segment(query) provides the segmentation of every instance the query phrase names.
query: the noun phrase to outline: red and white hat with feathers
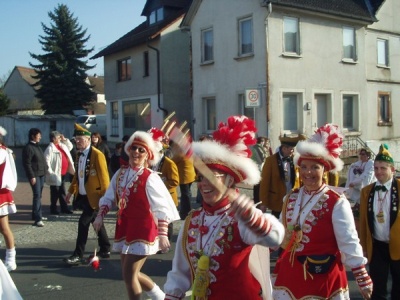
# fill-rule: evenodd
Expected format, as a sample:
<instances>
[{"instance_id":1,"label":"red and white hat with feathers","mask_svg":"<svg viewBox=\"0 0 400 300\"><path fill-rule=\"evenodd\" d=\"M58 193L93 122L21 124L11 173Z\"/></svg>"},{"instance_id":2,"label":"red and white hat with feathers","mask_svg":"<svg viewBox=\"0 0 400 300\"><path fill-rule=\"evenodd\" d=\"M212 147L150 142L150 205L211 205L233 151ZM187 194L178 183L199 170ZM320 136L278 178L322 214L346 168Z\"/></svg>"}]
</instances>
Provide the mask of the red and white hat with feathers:
<instances>
[{"instance_id":1,"label":"red and white hat with feathers","mask_svg":"<svg viewBox=\"0 0 400 300\"><path fill-rule=\"evenodd\" d=\"M307 140L298 142L298 143L295 149L294 162L295 164L300 165L302 160L314 160L324 165L326 171L342 171L344 163L340 158L344 136L340 131L338 125L326 124L316 130L314 134Z\"/></svg>"},{"instance_id":2,"label":"red and white hat with feathers","mask_svg":"<svg viewBox=\"0 0 400 300\"><path fill-rule=\"evenodd\" d=\"M213 134L213 140L205 140L197 142L193 142L193 153L197 156L209 167L231 175L236 183L242 182L251 185L259 183L260 179L260 173L256 164L251 158L251 150L248 148L256 143L255 134L257 130L255 126L255 122L245 116L232 116L228 118L226 123L221 122L218 126L218 128Z\"/></svg>"},{"instance_id":3,"label":"red and white hat with feathers","mask_svg":"<svg viewBox=\"0 0 400 300\"><path fill-rule=\"evenodd\" d=\"M160 142L159 144L160 133L163 135L162 131L153 127L149 132L142 131L138 131L134 132L127 142L124 149L128 156L130 149L133 145L142 147L147 150L148 156L148 162L150 165L154 165L158 163L161 159L160 150ZM161 146L162 149L162 143Z\"/></svg>"}]
</instances>

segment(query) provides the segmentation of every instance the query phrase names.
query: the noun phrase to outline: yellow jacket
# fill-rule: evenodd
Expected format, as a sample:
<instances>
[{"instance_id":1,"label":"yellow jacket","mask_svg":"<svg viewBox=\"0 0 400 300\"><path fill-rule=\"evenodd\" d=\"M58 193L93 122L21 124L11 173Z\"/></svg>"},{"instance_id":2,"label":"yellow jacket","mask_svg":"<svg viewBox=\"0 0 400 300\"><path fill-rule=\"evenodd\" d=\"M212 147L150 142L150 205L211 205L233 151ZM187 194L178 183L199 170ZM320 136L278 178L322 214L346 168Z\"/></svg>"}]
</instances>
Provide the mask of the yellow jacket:
<instances>
[{"instance_id":1,"label":"yellow jacket","mask_svg":"<svg viewBox=\"0 0 400 300\"><path fill-rule=\"evenodd\" d=\"M180 180L179 184L187 184L191 183L195 181L195 171L192 160L180 155L175 155L172 159L175 163L178 169L179 175L179 180Z\"/></svg>"},{"instance_id":2,"label":"yellow jacket","mask_svg":"<svg viewBox=\"0 0 400 300\"><path fill-rule=\"evenodd\" d=\"M179 176L178 169L175 163L169 158L165 156L164 155L160 173L161 171L161 177L168 190L169 191L174 202L177 207L178 205L178 201L177 188L179 185Z\"/></svg>"},{"instance_id":3,"label":"yellow jacket","mask_svg":"<svg viewBox=\"0 0 400 300\"><path fill-rule=\"evenodd\" d=\"M373 200L369 201L370 192L375 186L375 182L361 189L360 206L360 241L364 251L367 253L367 257L370 262L371 260L373 248L373 238L371 228L370 226L373 226L373 211L368 208L373 206ZM391 204L391 208L389 242L389 249L390 255L392 260L400 260L400 211L399 207L400 199L400 193L398 189L400 188L400 179L395 179L394 185L398 184L397 185L398 197L394 201L395 205ZM392 196L393 192L393 187L390 195Z\"/></svg>"},{"instance_id":4,"label":"yellow jacket","mask_svg":"<svg viewBox=\"0 0 400 300\"><path fill-rule=\"evenodd\" d=\"M260 184L260 199L265 206L273 211L280 212L282 209L283 199L287 192L285 182L281 177L279 169L278 161L279 153L276 153L271 156L267 157L264 164L261 175L262 178ZM299 187L299 175L297 169L293 168L290 173L294 173L294 184L292 188L296 188Z\"/></svg>"},{"instance_id":5,"label":"yellow jacket","mask_svg":"<svg viewBox=\"0 0 400 300\"><path fill-rule=\"evenodd\" d=\"M98 209L99 205L99 200L105 193L109 185L109 176L106 159L103 153L97 149L92 146L88 154L89 159L86 163L85 176L85 188L88 199L90 204L93 209ZM77 168L74 176L68 191L76 197L79 191L79 184L77 176L79 176L79 172L78 168Z\"/></svg>"}]
</instances>

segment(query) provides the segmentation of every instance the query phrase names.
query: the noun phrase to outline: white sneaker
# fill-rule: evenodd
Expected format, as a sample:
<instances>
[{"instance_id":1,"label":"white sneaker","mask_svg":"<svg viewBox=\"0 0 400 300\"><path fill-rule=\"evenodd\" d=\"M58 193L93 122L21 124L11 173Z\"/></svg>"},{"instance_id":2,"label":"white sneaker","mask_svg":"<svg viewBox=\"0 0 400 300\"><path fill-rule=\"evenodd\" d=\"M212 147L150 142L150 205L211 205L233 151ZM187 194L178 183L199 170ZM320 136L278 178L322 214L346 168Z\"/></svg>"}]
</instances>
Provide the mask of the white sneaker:
<instances>
[{"instance_id":1,"label":"white sneaker","mask_svg":"<svg viewBox=\"0 0 400 300\"><path fill-rule=\"evenodd\" d=\"M5 266L8 272L13 271L17 269L17 266L15 262L13 263L9 263L5 264Z\"/></svg>"},{"instance_id":2,"label":"white sneaker","mask_svg":"<svg viewBox=\"0 0 400 300\"><path fill-rule=\"evenodd\" d=\"M39 222L35 222L34 225L35 226L40 227L44 227L44 223L41 221L37 221Z\"/></svg>"}]
</instances>

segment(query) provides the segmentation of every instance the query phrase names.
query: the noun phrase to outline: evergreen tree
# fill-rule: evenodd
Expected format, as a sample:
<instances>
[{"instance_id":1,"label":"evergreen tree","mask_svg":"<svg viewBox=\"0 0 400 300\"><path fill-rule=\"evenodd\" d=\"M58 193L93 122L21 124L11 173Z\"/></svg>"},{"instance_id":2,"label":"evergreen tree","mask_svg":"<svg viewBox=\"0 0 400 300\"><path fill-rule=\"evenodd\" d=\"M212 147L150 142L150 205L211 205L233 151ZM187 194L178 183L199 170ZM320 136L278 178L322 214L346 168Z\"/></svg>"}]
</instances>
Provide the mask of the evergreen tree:
<instances>
[{"instance_id":1,"label":"evergreen tree","mask_svg":"<svg viewBox=\"0 0 400 300\"><path fill-rule=\"evenodd\" d=\"M59 114L63 113L72 114L73 109L81 109L93 101L95 95L91 89L92 87L85 81L87 77L86 72L95 66L88 66L88 61L84 60L94 49L85 49L85 44L91 36L85 37L86 33L78 23L76 18L70 12L67 6L63 4L59 4L53 12L49 12L48 15L52 22L48 28L43 22L42 27L45 35L40 36L39 41L45 54L39 55L30 53L31 57L39 61L38 65L30 62L30 66L35 69L37 74L33 77L38 80L33 86L37 87L36 96L40 101L42 108L46 114Z\"/></svg>"},{"instance_id":2,"label":"evergreen tree","mask_svg":"<svg viewBox=\"0 0 400 300\"><path fill-rule=\"evenodd\" d=\"M10 104L10 100L7 96L0 87L0 116L6 115Z\"/></svg>"}]
</instances>

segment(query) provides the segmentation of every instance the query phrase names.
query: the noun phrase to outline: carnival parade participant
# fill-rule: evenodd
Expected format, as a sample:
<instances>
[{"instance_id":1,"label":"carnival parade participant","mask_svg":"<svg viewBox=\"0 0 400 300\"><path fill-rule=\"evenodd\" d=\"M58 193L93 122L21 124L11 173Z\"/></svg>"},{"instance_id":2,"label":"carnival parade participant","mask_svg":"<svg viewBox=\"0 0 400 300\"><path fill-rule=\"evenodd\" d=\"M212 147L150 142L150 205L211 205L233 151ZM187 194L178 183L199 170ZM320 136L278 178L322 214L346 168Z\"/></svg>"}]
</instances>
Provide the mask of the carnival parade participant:
<instances>
[{"instance_id":1,"label":"carnival parade participant","mask_svg":"<svg viewBox=\"0 0 400 300\"><path fill-rule=\"evenodd\" d=\"M383 144L380 148L379 152L374 161L374 172L377 182L370 184L361 190L360 207L360 241L363 248L367 255L369 263L369 270L374 284L374 288L371 299L388 299L388 279L390 272L392 281L391 288L391 299L399 299L400 295L400 215L399 211L400 197L399 189L400 187L400 179L396 179L394 175L395 173L394 162L387 145Z\"/></svg>"},{"instance_id":2,"label":"carnival parade participant","mask_svg":"<svg viewBox=\"0 0 400 300\"><path fill-rule=\"evenodd\" d=\"M106 160L103 153L91 145L91 133L87 130L76 123L74 134L77 146L78 154L75 169L76 171L65 199L68 204L72 195L83 210L78 222L78 232L75 249L72 255L63 261L70 265L79 265L82 261L89 232L90 224L94 222L99 208L99 201L106 191L109 184L109 178ZM110 244L107 232L104 225L97 229L98 244L100 249L96 254L102 258L110 258Z\"/></svg>"},{"instance_id":3,"label":"carnival parade participant","mask_svg":"<svg viewBox=\"0 0 400 300\"><path fill-rule=\"evenodd\" d=\"M113 249L121 254L122 275L128 292L129 299L140 299L143 290L151 299L159 300L164 298L164 294L157 284L152 281L150 277L141 272L141 268L149 255L155 254L160 250L164 252L169 251L170 245L167 235L169 223L181 219L169 192L159 175L155 172L148 168L148 166L157 164L160 159L160 155L152 135L148 132L136 131L127 142L124 150L129 156L129 166L122 165L118 172L114 175L107 191L100 201L100 210L93 225L96 231L102 226L104 217L115 204L119 207Z\"/></svg>"},{"instance_id":4,"label":"carnival parade participant","mask_svg":"<svg viewBox=\"0 0 400 300\"><path fill-rule=\"evenodd\" d=\"M17 268L16 261L16 254L14 236L9 225L9 220L8 215L18 212L17 211L12 194L17 185L17 174L13 155L13 151L5 146L3 139L7 132L4 128L0 126L0 231L3 235L6 246L5 266L8 271L12 271Z\"/></svg>"},{"instance_id":5,"label":"carnival parade participant","mask_svg":"<svg viewBox=\"0 0 400 300\"><path fill-rule=\"evenodd\" d=\"M303 183L303 187L294 190L285 197L281 220L286 230L285 239L281 246L284 250L277 262L272 278L274 284L273 299L349 299L349 291L345 265L351 268L362 295L365 299L370 299L372 291L372 282L365 267L367 260L364 256L358 237L349 201L343 195L339 194L323 182L323 172L328 171L340 171L343 166L343 162L339 157L342 150L343 136L336 125L326 124L318 129L307 141L302 141L297 144L294 163L299 166L300 177Z\"/></svg>"},{"instance_id":6,"label":"carnival parade participant","mask_svg":"<svg viewBox=\"0 0 400 300\"><path fill-rule=\"evenodd\" d=\"M268 207L272 212L272 214L278 218L282 209L283 204L282 200L285 195L290 192L292 188L296 188L300 186L299 178L293 163L293 157L294 149L299 140L306 139L302 134L294 137L284 136L279 137L281 144L276 153L266 158L265 162L262 169L259 196L259 200L263 202L260 207L264 212Z\"/></svg>"},{"instance_id":7,"label":"carnival parade participant","mask_svg":"<svg viewBox=\"0 0 400 300\"><path fill-rule=\"evenodd\" d=\"M270 214L263 214L260 209L255 208L252 200L248 197L240 194L235 187L236 183L257 184L260 179L260 173L257 166L250 158L251 154L249 147L255 143L255 133L256 129L253 121L244 116L230 116L226 123L220 123L217 130L213 134L213 140L207 140L193 143L192 147L194 158L198 159L205 168L200 168L197 163L197 184L203 198L203 206L189 213L179 233L176 246L172 269L168 274L164 289L167 299L184 299L186 291L192 289L192 299L204 299L213 300L228 299L232 300L253 299L262 299L262 294L266 296L266 289L262 290L261 286L268 285L269 278L264 278L261 283L256 278L253 271L249 267L250 254L254 245L258 244L267 247L279 245L283 237L284 229L278 220ZM264 260L269 262L268 253ZM262 262L257 261L257 266Z\"/></svg>"}]
</instances>

